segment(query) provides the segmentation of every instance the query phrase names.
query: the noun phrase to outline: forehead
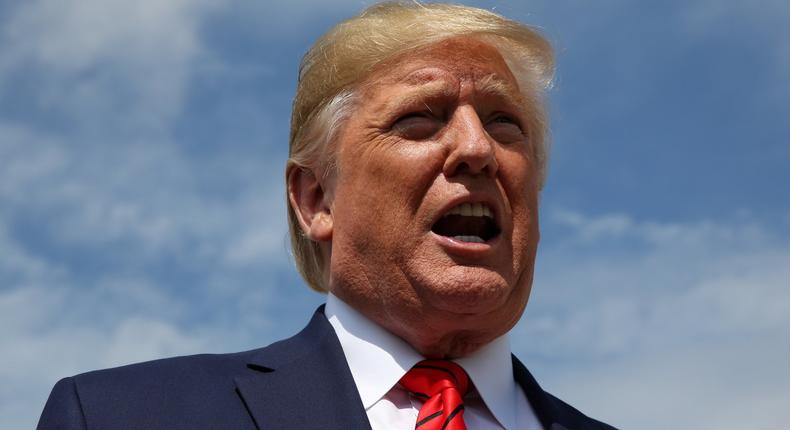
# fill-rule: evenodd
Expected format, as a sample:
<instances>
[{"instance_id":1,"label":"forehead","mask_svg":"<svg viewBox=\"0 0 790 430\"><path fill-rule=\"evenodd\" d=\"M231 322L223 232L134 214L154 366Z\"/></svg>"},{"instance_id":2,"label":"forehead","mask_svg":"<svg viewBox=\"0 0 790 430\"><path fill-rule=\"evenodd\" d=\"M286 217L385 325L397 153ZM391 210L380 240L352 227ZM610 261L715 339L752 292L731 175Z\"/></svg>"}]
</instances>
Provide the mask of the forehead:
<instances>
[{"instance_id":1,"label":"forehead","mask_svg":"<svg viewBox=\"0 0 790 430\"><path fill-rule=\"evenodd\" d=\"M366 96L372 96L384 87L412 87L419 88L431 87L445 91L457 92L462 84L471 83L477 91L498 93L509 98L520 98L519 88L516 80L499 51L488 43L468 37L444 40L423 48L402 54L378 66L361 85Z\"/></svg>"}]
</instances>

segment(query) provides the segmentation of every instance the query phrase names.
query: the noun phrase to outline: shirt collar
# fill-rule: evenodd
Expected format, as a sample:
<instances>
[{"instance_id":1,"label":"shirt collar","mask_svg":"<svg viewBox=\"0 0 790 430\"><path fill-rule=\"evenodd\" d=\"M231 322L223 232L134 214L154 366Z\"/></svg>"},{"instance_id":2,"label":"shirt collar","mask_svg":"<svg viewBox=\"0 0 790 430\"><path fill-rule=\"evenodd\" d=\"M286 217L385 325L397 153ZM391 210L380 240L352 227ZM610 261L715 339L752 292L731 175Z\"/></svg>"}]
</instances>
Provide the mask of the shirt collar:
<instances>
[{"instance_id":1,"label":"shirt collar","mask_svg":"<svg viewBox=\"0 0 790 430\"><path fill-rule=\"evenodd\" d=\"M373 322L335 296L330 293L327 298L325 313L339 340L364 407L367 410L389 392L409 369L424 358L404 341ZM505 429L515 428L516 414L516 386L513 375L510 345L507 336L503 335L467 357L454 360L466 370L489 410Z\"/></svg>"},{"instance_id":2,"label":"shirt collar","mask_svg":"<svg viewBox=\"0 0 790 430\"><path fill-rule=\"evenodd\" d=\"M484 346L472 354L468 356L454 360L466 371L489 410L505 429L516 429L517 393L517 387L514 378L510 344L507 335L503 335Z\"/></svg>"},{"instance_id":3,"label":"shirt collar","mask_svg":"<svg viewBox=\"0 0 790 430\"><path fill-rule=\"evenodd\" d=\"M366 411L395 386L404 374L423 358L404 341L371 321L338 298L330 293L327 298L325 314L335 331L341 345L364 406Z\"/></svg>"}]
</instances>

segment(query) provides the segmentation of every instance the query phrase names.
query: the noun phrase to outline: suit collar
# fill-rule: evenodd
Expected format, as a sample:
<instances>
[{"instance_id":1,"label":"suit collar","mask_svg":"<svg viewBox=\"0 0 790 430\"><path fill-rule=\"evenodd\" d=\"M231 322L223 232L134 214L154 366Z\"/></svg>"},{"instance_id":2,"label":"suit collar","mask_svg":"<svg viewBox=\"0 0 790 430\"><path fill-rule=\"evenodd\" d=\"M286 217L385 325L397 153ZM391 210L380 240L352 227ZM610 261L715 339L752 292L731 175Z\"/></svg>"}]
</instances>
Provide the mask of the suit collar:
<instances>
[{"instance_id":1,"label":"suit collar","mask_svg":"<svg viewBox=\"0 0 790 430\"><path fill-rule=\"evenodd\" d=\"M260 350L252 356L247 365L250 371L246 375L235 378L238 391L259 429L282 428L316 429L337 428L370 429L367 417L341 348L332 328L324 316L322 306L316 312L307 327L294 337L278 342Z\"/></svg>"},{"instance_id":2,"label":"suit collar","mask_svg":"<svg viewBox=\"0 0 790 430\"><path fill-rule=\"evenodd\" d=\"M247 364L248 372L234 379L240 396L259 429L279 428L320 429L336 428L351 429L371 429L368 419L341 347L332 327L325 317L322 305L316 312L307 327L293 337L273 344L253 353ZM539 420L545 430L609 429L613 428L589 419L571 407L542 390L535 379L516 357L512 356L514 378L523 390Z\"/></svg>"},{"instance_id":3,"label":"suit collar","mask_svg":"<svg viewBox=\"0 0 790 430\"><path fill-rule=\"evenodd\" d=\"M550 429L555 430L556 418L551 406L546 397L546 393L540 387L537 382L524 365L513 355L512 357L514 377L522 389L544 429Z\"/></svg>"}]
</instances>

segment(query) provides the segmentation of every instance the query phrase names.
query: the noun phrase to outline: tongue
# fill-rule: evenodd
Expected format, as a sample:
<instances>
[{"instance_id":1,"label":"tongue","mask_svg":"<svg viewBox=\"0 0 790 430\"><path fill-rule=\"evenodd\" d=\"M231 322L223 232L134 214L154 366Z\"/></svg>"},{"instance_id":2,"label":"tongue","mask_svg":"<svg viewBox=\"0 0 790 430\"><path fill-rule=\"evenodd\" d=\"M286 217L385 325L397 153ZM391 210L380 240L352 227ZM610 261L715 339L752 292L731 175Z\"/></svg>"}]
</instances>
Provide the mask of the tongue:
<instances>
[{"instance_id":1,"label":"tongue","mask_svg":"<svg viewBox=\"0 0 790 430\"><path fill-rule=\"evenodd\" d=\"M480 237L478 236L461 235L457 235L459 236L453 236L454 239L465 242L482 243L486 242Z\"/></svg>"}]
</instances>

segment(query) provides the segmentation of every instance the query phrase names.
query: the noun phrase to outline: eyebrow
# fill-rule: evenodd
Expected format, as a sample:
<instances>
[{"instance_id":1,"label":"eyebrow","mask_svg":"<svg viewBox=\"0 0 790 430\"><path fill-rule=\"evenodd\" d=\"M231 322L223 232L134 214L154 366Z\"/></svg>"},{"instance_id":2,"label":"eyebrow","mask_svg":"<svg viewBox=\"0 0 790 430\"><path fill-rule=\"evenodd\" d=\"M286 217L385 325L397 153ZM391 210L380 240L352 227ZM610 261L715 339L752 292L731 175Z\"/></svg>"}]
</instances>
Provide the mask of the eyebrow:
<instances>
[{"instance_id":1,"label":"eyebrow","mask_svg":"<svg viewBox=\"0 0 790 430\"><path fill-rule=\"evenodd\" d=\"M407 91L392 98L385 103L386 110L395 109L400 106L413 106L423 104L429 100L453 97L457 95L457 89L455 88L446 81L440 80L427 82L421 81L420 83L414 82L403 82L408 89Z\"/></svg>"},{"instance_id":2,"label":"eyebrow","mask_svg":"<svg viewBox=\"0 0 790 430\"><path fill-rule=\"evenodd\" d=\"M429 100L453 97L457 95L457 88L442 79L431 79L424 76L417 75L409 77L397 84L405 86L407 90L385 102L384 107L388 110L396 110L401 106L414 106L422 104ZM506 104L522 113L525 109L523 98L517 86L495 74L489 74L475 81L475 91L484 97L495 97L504 100Z\"/></svg>"},{"instance_id":3,"label":"eyebrow","mask_svg":"<svg viewBox=\"0 0 790 430\"><path fill-rule=\"evenodd\" d=\"M476 91L485 95L497 97L502 99L512 107L524 111L524 105L523 97L518 87L508 80L502 78L495 74L490 74L485 76L480 80L475 83Z\"/></svg>"}]
</instances>

